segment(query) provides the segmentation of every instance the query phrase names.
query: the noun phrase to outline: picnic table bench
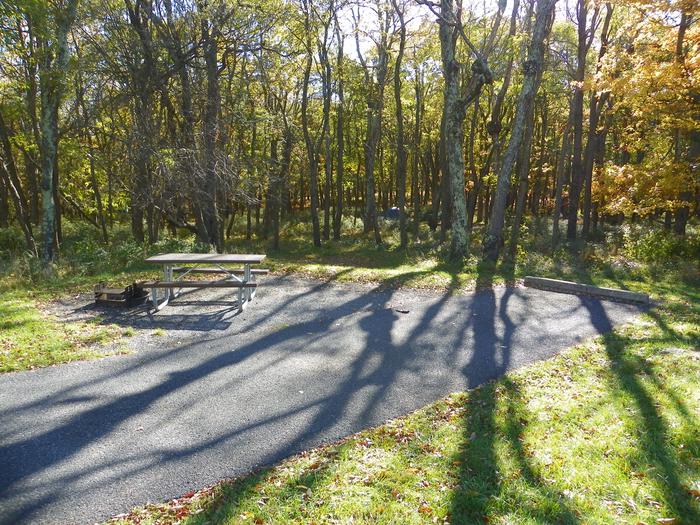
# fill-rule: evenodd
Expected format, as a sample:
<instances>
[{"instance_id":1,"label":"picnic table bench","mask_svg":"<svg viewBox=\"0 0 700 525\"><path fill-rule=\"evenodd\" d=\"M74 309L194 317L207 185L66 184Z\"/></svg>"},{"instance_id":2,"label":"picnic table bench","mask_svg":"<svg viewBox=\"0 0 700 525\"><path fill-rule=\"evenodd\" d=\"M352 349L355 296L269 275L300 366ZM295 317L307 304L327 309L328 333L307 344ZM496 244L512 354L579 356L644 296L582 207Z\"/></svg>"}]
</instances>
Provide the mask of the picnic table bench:
<instances>
[{"instance_id":1,"label":"picnic table bench","mask_svg":"<svg viewBox=\"0 0 700 525\"><path fill-rule=\"evenodd\" d=\"M262 254L207 254L185 253L169 253L149 257L145 262L163 265L163 280L146 281L141 283L141 287L151 289L151 302L157 312L166 306L172 298L176 298L182 288L237 288L238 311L243 311L249 302L254 298L257 286L256 275L266 275L270 270L250 267L254 264L260 264L266 257ZM188 275L197 273L208 274L217 274L223 277L215 280L200 280L184 279ZM165 289L165 298L159 302L158 289Z\"/></svg>"}]
</instances>

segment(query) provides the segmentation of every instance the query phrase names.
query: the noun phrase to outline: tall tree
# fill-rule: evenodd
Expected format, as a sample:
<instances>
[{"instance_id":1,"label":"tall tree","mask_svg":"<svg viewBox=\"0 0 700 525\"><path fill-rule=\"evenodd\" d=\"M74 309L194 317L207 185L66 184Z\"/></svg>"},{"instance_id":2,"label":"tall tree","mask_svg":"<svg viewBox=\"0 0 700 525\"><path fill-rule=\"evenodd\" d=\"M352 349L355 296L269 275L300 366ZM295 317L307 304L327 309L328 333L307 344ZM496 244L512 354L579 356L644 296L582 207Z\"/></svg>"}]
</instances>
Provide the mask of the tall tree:
<instances>
[{"instance_id":1,"label":"tall tree","mask_svg":"<svg viewBox=\"0 0 700 525\"><path fill-rule=\"evenodd\" d=\"M578 213L580 196L584 180L584 170L582 154L583 136L583 115L584 83L586 68L586 58L595 34L598 20L599 8L595 6L589 20L590 0L577 0L576 9L577 34L578 38L577 42L576 67L574 77L574 91L572 101L573 146L572 153L572 174L569 195L567 231L567 238L575 241L577 234Z\"/></svg>"},{"instance_id":2,"label":"tall tree","mask_svg":"<svg viewBox=\"0 0 700 525\"><path fill-rule=\"evenodd\" d=\"M602 112L610 100L610 92L598 90L594 88L590 94L588 134L583 159L584 196L582 233L585 238L590 234L591 216L593 171L595 157L601 148L605 148L605 131L599 127ZM601 64L609 45L613 7L610 3L606 3L606 11L600 35L600 46L596 68L596 75L600 72Z\"/></svg>"},{"instance_id":3,"label":"tall tree","mask_svg":"<svg viewBox=\"0 0 700 525\"><path fill-rule=\"evenodd\" d=\"M393 21L392 12L387 3L382 0L377 0L374 8L377 15L377 29L375 34L370 36L374 44L376 56L374 63L370 65L364 57L360 43L360 9L352 10L355 26L355 38L357 55L362 66L367 92L366 100L367 110L367 117L366 136L364 146L364 161L366 186L365 197L365 212L364 229L365 233L373 231L376 244L383 244L379 227L375 192L375 169L378 147L382 131L382 119L384 104L384 95L387 79L389 63L389 53L392 43L391 25Z\"/></svg>"},{"instance_id":4,"label":"tall tree","mask_svg":"<svg viewBox=\"0 0 700 525\"><path fill-rule=\"evenodd\" d=\"M345 146L344 142L345 124L345 106L343 65L344 59L344 38L340 28L336 11L334 14L334 25L337 43L336 73L337 85L336 126L336 201L333 219L333 239L340 240L343 213L344 173L344 164Z\"/></svg>"},{"instance_id":5,"label":"tall tree","mask_svg":"<svg viewBox=\"0 0 700 525\"><path fill-rule=\"evenodd\" d=\"M500 168L487 231L484 238L483 247L483 253L484 259L495 262L498 258L503 241L503 230L506 204L512 170L524 136L526 120L538 89L544 63L545 41L550 32L553 21L556 0L537 0L535 21L532 38L529 47L527 59L523 65L523 81L517 104L516 113L508 145Z\"/></svg>"},{"instance_id":6,"label":"tall tree","mask_svg":"<svg viewBox=\"0 0 700 525\"><path fill-rule=\"evenodd\" d=\"M307 56L303 75L301 108L302 126L307 152L310 178L312 235L314 246L321 247L321 234L318 213L319 200L318 193L319 148L323 135L319 133L316 137L312 134L309 111L309 88L312 68L314 61L314 47L312 41L313 30L312 25L312 9L311 0L302 0L305 36L304 43Z\"/></svg>"},{"instance_id":7,"label":"tall tree","mask_svg":"<svg viewBox=\"0 0 700 525\"><path fill-rule=\"evenodd\" d=\"M403 107L401 97L402 84L401 71L406 42L405 5L400 5L397 0L392 0L392 4L397 15L399 24L399 46L394 65L394 95L396 115L396 170L397 200L400 216L400 247L405 248L408 243L408 237L406 221L406 205L407 152L405 141Z\"/></svg>"},{"instance_id":8,"label":"tall tree","mask_svg":"<svg viewBox=\"0 0 700 525\"><path fill-rule=\"evenodd\" d=\"M41 106L40 130L41 134L42 182L42 193L43 213L42 217L43 261L47 266L57 257L55 240L56 226L55 196L57 191L55 176L57 171L58 129L59 108L64 90L65 77L69 58L68 35L76 16L78 0L64 0L53 7L40 10L41 44L40 58L38 66Z\"/></svg>"},{"instance_id":9,"label":"tall tree","mask_svg":"<svg viewBox=\"0 0 700 525\"><path fill-rule=\"evenodd\" d=\"M452 236L450 256L456 259L464 258L469 249L469 239L467 226L463 146L463 124L468 106L477 99L484 84L492 82L492 75L484 58L465 34L462 23L462 0L441 0L438 13L431 3L424 3L438 16L439 34L444 83L443 100L443 116L441 129L442 143L444 150L444 175L450 188L451 200L451 216ZM461 84L461 71L463 67L457 59L457 42L461 38L475 57L468 82ZM499 21L502 13L502 1L499 5Z\"/></svg>"}]
</instances>

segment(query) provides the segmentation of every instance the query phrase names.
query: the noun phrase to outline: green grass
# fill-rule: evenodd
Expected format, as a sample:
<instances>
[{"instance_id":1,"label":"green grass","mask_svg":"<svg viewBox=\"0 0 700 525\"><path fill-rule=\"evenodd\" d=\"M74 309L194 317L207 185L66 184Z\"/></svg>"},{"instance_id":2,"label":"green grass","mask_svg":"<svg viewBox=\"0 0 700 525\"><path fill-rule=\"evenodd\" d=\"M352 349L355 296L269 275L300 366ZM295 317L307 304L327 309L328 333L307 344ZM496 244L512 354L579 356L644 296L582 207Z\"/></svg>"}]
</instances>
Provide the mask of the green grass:
<instances>
[{"instance_id":1,"label":"green grass","mask_svg":"<svg viewBox=\"0 0 700 525\"><path fill-rule=\"evenodd\" d=\"M653 294L668 293L674 289L674 281L698 274L697 258L675 259L665 252L658 257L661 261L640 261L634 258L659 248L659 236L638 237L619 229L610 229L609 238L577 249L561 249L553 253L548 248L548 234L533 228L523 235L524 247L518 255L517 265L507 263L491 266L478 262L480 229L473 233L472 255L463 262L456 263L445 260L449 243L441 242L439 233L430 232L424 224L416 243L403 250L398 245L398 230L386 227L383 232L385 243L380 248L347 219L343 238L338 241L326 241L320 249L311 244L308 222L292 222L285 223L279 250L272 250L269 240L255 238L247 242L239 224L227 246L229 252L262 252L268 255L265 265L278 273L291 273L329 281L377 283L388 287L410 287L456 291L513 283L527 274L568 279L591 284L626 288ZM105 342L125 333L88 323L69 325L43 313L42 303L65 294L91 290L95 283L103 280L120 286L136 280L158 276L159 268L143 263L149 255L160 252L204 250L191 237L162 239L155 245L146 247L131 242L129 231L122 227L115 228L112 245L106 247L97 240L95 231L84 225L67 223L62 258L48 280L37 262L22 256L0 257L0 306L7 328L0 331L0 371L18 370L101 356L101 352L88 344L91 339ZM697 234L693 234L680 246L692 255L698 248ZM45 337L30 337L35 333L43 333ZM29 328L28 319L32 319L34 328Z\"/></svg>"},{"instance_id":2,"label":"green grass","mask_svg":"<svg viewBox=\"0 0 700 525\"><path fill-rule=\"evenodd\" d=\"M697 282L685 285L677 281L661 290L663 304L634 323L560 354L554 359L533 365L466 393L457 393L414 413L350 437L338 443L305 452L268 469L192 493L164 504L146 506L114 520L119 523L253 524L268 523L390 523L535 524L670 523L694 525L700 521L700 287Z\"/></svg>"},{"instance_id":3,"label":"green grass","mask_svg":"<svg viewBox=\"0 0 700 525\"><path fill-rule=\"evenodd\" d=\"M77 360L101 357L107 354L99 350L99 345L123 335L125 331L114 325L99 325L99 318L91 322L83 321L63 322L51 315L43 312L40 299L29 293L15 290L2 292L0 303L0 372L8 372L32 369Z\"/></svg>"},{"instance_id":4,"label":"green grass","mask_svg":"<svg viewBox=\"0 0 700 525\"><path fill-rule=\"evenodd\" d=\"M266 240L245 241L239 230L227 247L229 251L268 253L268 264L275 272L292 272L322 279L455 291L513 282L528 273L650 293L660 306L635 323L473 391L455 394L406 417L290 459L268 469L210 487L169 502L137 509L117 522L216 524L259 523L482 523L523 524L546 523L665 523L700 524L700 282L698 278L697 235L683 245L674 239L660 243L663 234L635 239L633 231L611 230L610 239L576 249L548 251L546 235L524 235L525 245L516 265L483 266L474 255L462 264L445 263L445 244L427 231L407 250L398 249L396 231L385 231L385 245L379 248L359 232L348 228L344 240L326 242L322 248L312 248L306 225L287 224L280 250L273 251ZM135 333L93 323L66 324L42 312L45 301L65 293L88 290L100 279L123 284L158 272L142 264L148 253L197 250L190 239L167 239L148 249L119 239L108 249L95 244L80 231L73 245L64 242L64 256L52 280L46 280L26 258L0 260L0 371L19 370L103 355L92 343ZM477 233L473 253L479 254Z\"/></svg>"}]
</instances>

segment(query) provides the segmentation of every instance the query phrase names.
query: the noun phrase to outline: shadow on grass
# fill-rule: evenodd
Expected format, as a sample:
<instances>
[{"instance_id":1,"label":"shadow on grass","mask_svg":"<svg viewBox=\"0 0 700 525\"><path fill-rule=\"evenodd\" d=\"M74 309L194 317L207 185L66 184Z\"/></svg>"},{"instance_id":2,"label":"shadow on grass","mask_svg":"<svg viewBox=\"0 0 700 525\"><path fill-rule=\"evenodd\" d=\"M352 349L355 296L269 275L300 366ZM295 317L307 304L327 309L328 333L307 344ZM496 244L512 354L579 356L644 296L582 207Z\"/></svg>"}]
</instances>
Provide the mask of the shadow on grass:
<instances>
[{"instance_id":1,"label":"shadow on grass","mask_svg":"<svg viewBox=\"0 0 700 525\"><path fill-rule=\"evenodd\" d=\"M575 513L568 505L563 496L549 488L523 447L522 439L527 427L528 415L522 405L522 396L516 383L505 379L497 383L492 382L467 393L462 446L454 462L458 467L458 483L451 497L450 510L451 524L487 523L498 510L499 502L514 495L507 494L509 481L502 476L504 452L514 458L518 472L527 489L527 497L519 498L521 506L528 505L526 514L542 522L568 524L579 523ZM508 291L497 306L493 286L494 277L497 273L493 265L482 262L478 268L477 287L492 298L477 314L490 320L474 332L474 345L479 351L473 361L481 363L499 363L503 372L508 368L510 343L516 327L507 314ZM470 381L475 369L475 362L463 370ZM506 281L513 279L513 267L505 267ZM502 337L497 336L497 319L504 325ZM506 414L502 419L498 414Z\"/></svg>"},{"instance_id":2,"label":"shadow on grass","mask_svg":"<svg viewBox=\"0 0 700 525\"><path fill-rule=\"evenodd\" d=\"M659 409L659 404L654 398L653 392L644 383L643 378L647 377L659 392L667 396L680 416L687 420L692 416L682 400L666 388L657 377L652 367L634 350L633 345L653 344L654 346L679 344L700 345L700 341L697 336L683 336L671 327L657 310L651 309L647 313L662 332L661 338L651 337L632 339L611 331L612 325L600 303L581 300L589 311L591 319L601 333L606 333L603 339L605 351L610 362L614 380L613 389L623 392L633 401L641 416L636 433L638 442L638 462L650 465L656 473L652 478L664 497L669 509L682 523L695 524L700 523L700 514L687 489L681 484L678 451L671 448L668 423ZM691 299L691 306L682 308L684 318L697 317L697 310L692 304L693 297L698 298L691 281L682 293ZM676 305L668 305L669 311L678 310ZM693 422L697 427L700 422ZM620 397L612 395L613 399Z\"/></svg>"},{"instance_id":3,"label":"shadow on grass","mask_svg":"<svg viewBox=\"0 0 700 525\"><path fill-rule=\"evenodd\" d=\"M630 340L612 332L604 337L605 350L611 362L617 388L628 394L636 405L641 416L637 431L639 462L652 466L655 473L653 479L664 496L666 503L675 516L683 521L678 523L696 524L700 522L700 515L686 487L681 483L678 451L671 448L671 442L668 424L650 390L642 380L642 376L647 376L660 392L669 397L677 412L685 419L694 419L683 402L660 383L651 367L639 356L629 350ZM672 332L667 332L660 323L660 328L667 334L669 344L673 344L676 337ZM700 422L692 421L697 428Z\"/></svg>"}]
</instances>

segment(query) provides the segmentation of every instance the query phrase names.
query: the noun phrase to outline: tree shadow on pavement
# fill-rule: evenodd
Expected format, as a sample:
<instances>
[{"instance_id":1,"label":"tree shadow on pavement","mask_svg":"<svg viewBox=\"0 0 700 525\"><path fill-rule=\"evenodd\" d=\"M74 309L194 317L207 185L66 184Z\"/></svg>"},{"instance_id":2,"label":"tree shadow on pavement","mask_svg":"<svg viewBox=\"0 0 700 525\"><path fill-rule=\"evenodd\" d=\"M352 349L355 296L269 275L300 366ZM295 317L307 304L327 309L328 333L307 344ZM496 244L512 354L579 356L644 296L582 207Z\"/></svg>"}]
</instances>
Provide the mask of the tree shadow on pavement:
<instances>
[{"instance_id":1,"label":"tree shadow on pavement","mask_svg":"<svg viewBox=\"0 0 700 525\"><path fill-rule=\"evenodd\" d=\"M359 313L365 317L359 323L366 335L366 342L343 381L328 395L285 412L274 411L273 415L189 447L183 447L172 453L163 453L153 460L125 454L117 463L105 462L77 473L68 473L56 479L33 483L33 488L44 494L39 499L31 499L2 518L14 522L28 521L38 512L50 505L62 492L65 485L93 475L120 478L148 470L155 462L179 461L237 436L248 430L279 422L303 411L310 411L315 414L299 435L292 437L265 458L264 463L271 463L298 452L309 446L315 434L334 431L340 413L344 414L353 403L353 415L361 427L378 423L379 414L373 414L374 405L381 400L400 372L422 352L430 350L417 346L409 351L393 344L391 333L397 314L387 306L393 294L386 291L369 290L329 311L322 311L309 319L267 334L232 351L225 351L183 369L166 374L161 382L114 398L105 403L82 410L51 428L24 438L5 433L3 438L11 441L0 451L4 471L0 498L17 497L23 479L45 472L79 454L134 416L142 414L160 400L208 377L223 369L233 367L280 343L297 340L308 345L318 338L333 337L332 325L339 319ZM15 408L20 411L39 410L45 405L60 403L92 382L92 378L44 399L41 403L31 403ZM123 377L145 366L160 368L158 362L169 357L168 353L139 361L115 372ZM425 315L411 335L416 337L429 328L433 318L449 298L447 293ZM293 354L282 353L263 365L270 368ZM369 397L356 399L356 393L364 387L373 391ZM110 472L117 464L128 467L128 471ZM103 381L114 381L115 374L105 374ZM190 345L185 345L175 351L184 353Z\"/></svg>"},{"instance_id":2,"label":"tree shadow on pavement","mask_svg":"<svg viewBox=\"0 0 700 525\"><path fill-rule=\"evenodd\" d=\"M80 396L82 386L109 388L109 381L134 381L129 375L151 370L153 380L89 406L27 436L13 436L0 453L5 472L1 476L3 497L24 491L23 482L30 477L34 493L21 506L0 520L28 521L54 503L70 483L87 487L97 478L102 485L121 481L164 465L180 465L219 445L268 438L256 431L264 429L280 440L256 459L256 464L270 464L317 444L320 436L335 440L354 431L380 423L388 417L378 406L385 398L401 395L402 381L411 376L419 378L424 391L403 408L407 412L446 394L429 382L430 362L439 354L457 359L468 329L473 332L474 354L457 375L462 386L474 387L505 372L511 364L512 341L520 322L512 319L507 306L518 290L510 288L496 294L491 286L464 303L457 302L447 315L444 307L461 286L456 276L449 290L441 296L434 296L412 317L403 317L391 307L395 291L375 288L343 299L344 289L339 289L332 308L315 299L311 290L304 291L307 316L275 330L258 332L239 346L224 334L207 340L217 351L198 357L195 344L140 358L45 396L41 401L18 405L17 412L49 409L69 397ZM349 351L336 338L340 329L336 326L347 320L359 329L350 342L357 343L343 372L329 380L316 396L308 395L297 404L278 398L279 405L247 418L229 422L226 427L193 443L180 443L177 447L128 451L80 470L55 471L55 465L64 465L133 419L174 394L218 379L224 370L237 372L226 380L234 386L279 366L301 354L317 353L318 363ZM474 513L488 513L490 501L499 496L497 445L504 438L522 465L521 470L533 488L545 501L555 498L542 487L537 472L515 440L527 428L517 411L504 430L496 423L496 412L520 394L512 388L506 400L499 394L484 399L484 425L474 441L480 445L476 456L471 449L471 424L465 427L460 487L454 498L454 505L477 489ZM300 484L308 487L322 479L333 458L317 468ZM494 473L484 487L469 487L474 471ZM272 314L300 299L294 296L271 309ZM557 515L564 522L571 522L565 506ZM303 425L292 426L299 414L304 415ZM236 375L245 362L247 375ZM158 416L166 421L171 414L167 410ZM281 373L274 380L287 386ZM318 293L325 290L323 283L313 290ZM15 414L4 412L0 417L11 417ZM480 281L486 286L489 276ZM400 323L407 324L397 332Z\"/></svg>"}]
</instances>

